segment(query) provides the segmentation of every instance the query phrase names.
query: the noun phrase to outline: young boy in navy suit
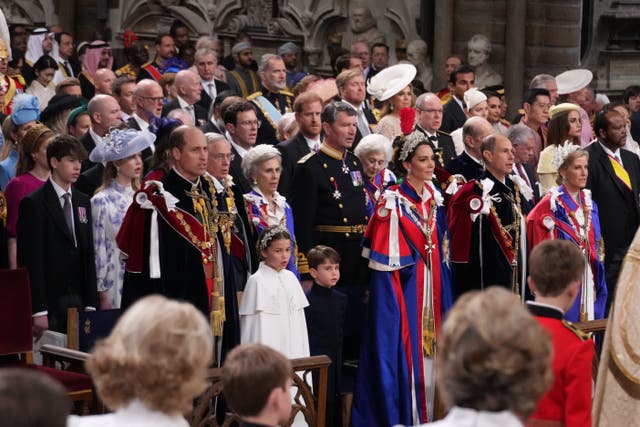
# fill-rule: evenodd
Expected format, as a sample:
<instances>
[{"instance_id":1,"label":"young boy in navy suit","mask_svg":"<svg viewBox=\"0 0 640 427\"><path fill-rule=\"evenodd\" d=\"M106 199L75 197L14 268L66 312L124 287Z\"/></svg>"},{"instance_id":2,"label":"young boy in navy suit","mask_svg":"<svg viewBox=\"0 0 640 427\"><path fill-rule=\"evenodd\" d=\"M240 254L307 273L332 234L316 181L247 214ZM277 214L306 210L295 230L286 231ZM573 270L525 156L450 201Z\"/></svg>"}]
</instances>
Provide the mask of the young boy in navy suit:
<instances>
[{"instance_id":1,"label":"young boy in navy suit","mask_svg":"<svg viewBox=\"0 0 640 427\"><path fill-rule=\"evenodd\" d=\"M86 151L78 140L70 136L59 136L46 148L47 161L51 170L51 177L44 185L23 199L20 205L17 229L17 242L18 264L28 270L32 297L33 333L38 338L47 329L59 332L66 332L67 308L74 307L93 311L97 305L97 291L90 197L72 188L80 173L81 163L86 156Z\"/></svg>"},{"instance_id":2,"label":"young boy in navy suit","mask_svg":"<svg viewBox=\"0 0 640 427\"><path fill-rule=\"evenodd\" d=\"M309 305L305 309L311 355L326 355L330 357L333 363L329 366L327 397L327 425L342 425L340 418L342 359L342 344L345 310L347 299L345 294L333 289L340 277L340 256L333 248L318 244L307 253L310 274L313 280L313 284L307 295Z\"/></svg>"},{"instance_id":3,"label":"young boy in navy suit","mask_svg":"<svg viewBox=\"0 0 640 427\"><path fill-rule=\"evenodd\" d=\"M594 343L588 336L564 319L564 313L572 306L575 299L579 294L585 267L584 256L575 244L564 240L546 240L534 248L529 259L530 273L528 284L535 296L535 302L527 302L529 310L550 335L554 347L553 370L555 380L553 386L539 401L536 409L531 418L533 426L537 422L554 422L567 427L591 426L592 362L594 355Z\"/></svg>"}]
</instances>

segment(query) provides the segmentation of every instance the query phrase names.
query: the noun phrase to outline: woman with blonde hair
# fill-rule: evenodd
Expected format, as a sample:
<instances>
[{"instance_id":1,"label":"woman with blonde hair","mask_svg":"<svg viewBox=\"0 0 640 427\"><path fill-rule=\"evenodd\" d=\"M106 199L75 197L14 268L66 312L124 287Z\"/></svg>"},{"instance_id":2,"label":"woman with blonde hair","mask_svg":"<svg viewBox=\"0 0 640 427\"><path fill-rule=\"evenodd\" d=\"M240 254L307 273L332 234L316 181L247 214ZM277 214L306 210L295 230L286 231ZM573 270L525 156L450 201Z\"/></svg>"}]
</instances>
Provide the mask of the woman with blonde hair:
<instances>
[{"instance_id":1,"label":"woman with blonde hair","mask_svg":"<svg viewBox=\"0 0 640 427\"><path fill-rule=\"evenodd\" d=\"M206 372L212 360L213 343L211 330L206 319L192 304L170 300L158 295L152 295L138 301L122 315L109 337L97 343L86 364L87 370L91 374L99 397L115 413L84 417L70 416L68 427L112 426L127 427L189 427L183 415L192 409L193 400L204 391L207 385Z\"/></svg>"},{"instance_id":2,"label":"woman with blonde hair","mask_svg":"<svg viewBox=\"0 0 640 427\"><path fill-rule=\"evenodd\" d=\"M97 283L101 309L120 308L125 267L116 243L116 238L126 212L133 200L134 192L139 188L143 165L140 153L157 139L150 131L139 131L132 129L115 129L105 136L102 144L97 144L89 156L91 161L104 164L103 181L91 200Z\"/></svg>"},{"instance_id":3,"label":"woman with blonde hair","mask_svg":"<svg viewBox=\"0 0 640 427\"><path fill-rule=\"evenodd\" d=\"M415 66L408 64L399 64L384 69L372 77L367 88L367 92L379 101L384 102L384 105L381 111L381 118L378 123L376 133L384 135L391 141L403 134L400 124L400 111L404 108L411 108L415 106L415 96L413 93L411 83L415 77L417 72Z\"/></svg>"},{"instance_id":4,"label":"woman with blonde hair","mask_svg":"<svg viewBox=\"0 0 640 427\"><path fill-rule=\"evenodd\" d=\"M538 400L552 384L552 344L546 332L520 302L514 294L501 287L491 287L484 291L471 291L461 296L453 307L444 323L438 344L439 356L436 360L437 379L443 400L449 410L447 418L427 425L437 427L491 426L496 427L523 427L526 419L534 410Z\"/></svg>"},{"instance_id":5,"label":"woman with blonde hair","mask_svg":"<svg viewBox=\"0 0 640 427\"><path fill-rule=\"evenodd\" d=\"M588 166L589 154L578 145L568 142L554 148L555 152L552 165L557 172L559 186L552 188L532 210L527 216L527 235L530 250L546 239L556 239L567 240L578 246L584 255L586 263L579 294L572 306L565 314L565 319L574 322L604 318L607 298L607 287L605 282L604 249L597 206L586 186L589 170Z\"/></svg>"}]
</instances>

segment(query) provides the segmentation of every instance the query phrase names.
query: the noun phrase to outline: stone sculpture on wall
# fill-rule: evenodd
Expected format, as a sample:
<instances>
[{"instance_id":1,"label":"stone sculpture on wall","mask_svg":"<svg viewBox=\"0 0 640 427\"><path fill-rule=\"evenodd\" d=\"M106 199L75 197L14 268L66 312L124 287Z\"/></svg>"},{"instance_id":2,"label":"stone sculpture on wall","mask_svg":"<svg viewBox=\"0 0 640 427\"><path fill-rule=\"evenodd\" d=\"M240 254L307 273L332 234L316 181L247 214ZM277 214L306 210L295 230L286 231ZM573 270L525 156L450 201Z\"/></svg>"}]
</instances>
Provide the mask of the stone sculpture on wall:
<instances>
[{"instance_id":1,"label":"stone sculpture on wall","mask_svg":"<svg viewBox=\"0 0 640 427\"><path fill-rule=\"evenodd\" d=\"M503 81L502 76L495 71L488 62L492 49L490 40L485 36L481 34L477 34L472 36L467 45L468 51L468 62L470 66L474 67L475 71L475 86L479 88L496 85L501 85Z\"/></svg>"},{"instance_id":2,"label":"stone sculpture on wall","mask_svg":"<svg viewBox=\"0 0 640 427\"><path fill-rule=\"evenodd\" d=\"M342 39L342 47L349 49L354 42L365 42L370 46L375 43L380 42L385 42L385 35L378 30L376 21L373 16L370 9L363 5L356 5L353 8L349 18L348 27L344 33Z\"/></svg>"},{"instance_id":3,"label":"stone sculpture on wall","mask_svg":"<svg viewBox=\"0 0 640 427\"><path fill-rule=\"evenodd\" d=\"M423 85L426 90L431 90L433 75L433 71L427 55L428 51L427 43L421 39L416 39L409 43L406 50L407 56L407 61L413 64L417 69L416 79L422 81Z\"/></svg>"}]
</instances>

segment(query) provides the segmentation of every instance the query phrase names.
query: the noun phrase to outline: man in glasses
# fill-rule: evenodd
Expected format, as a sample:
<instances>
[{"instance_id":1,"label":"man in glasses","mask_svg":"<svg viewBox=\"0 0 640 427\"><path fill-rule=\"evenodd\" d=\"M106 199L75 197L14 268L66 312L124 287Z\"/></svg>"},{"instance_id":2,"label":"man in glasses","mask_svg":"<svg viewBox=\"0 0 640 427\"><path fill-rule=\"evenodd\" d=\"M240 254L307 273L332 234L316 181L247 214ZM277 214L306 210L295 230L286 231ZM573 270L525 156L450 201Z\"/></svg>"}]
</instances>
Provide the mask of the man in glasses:
<instances>
[{"instance_id":1,"label":"man in glasses","mask_svg":"<svg viewBox=\"0 0 640 427\"><path fill-rule=\"evenodd\" d=\"M449 134L440 130L442 123L443 113L443 109L441 101L438 96L432 93L426 93L419 96L416 102L416 123L415 130L422 132L431 142L435 149L436 158L435 156L436 165L445 168L456 156L453 140Z\"/></svg>"}]
</instances>

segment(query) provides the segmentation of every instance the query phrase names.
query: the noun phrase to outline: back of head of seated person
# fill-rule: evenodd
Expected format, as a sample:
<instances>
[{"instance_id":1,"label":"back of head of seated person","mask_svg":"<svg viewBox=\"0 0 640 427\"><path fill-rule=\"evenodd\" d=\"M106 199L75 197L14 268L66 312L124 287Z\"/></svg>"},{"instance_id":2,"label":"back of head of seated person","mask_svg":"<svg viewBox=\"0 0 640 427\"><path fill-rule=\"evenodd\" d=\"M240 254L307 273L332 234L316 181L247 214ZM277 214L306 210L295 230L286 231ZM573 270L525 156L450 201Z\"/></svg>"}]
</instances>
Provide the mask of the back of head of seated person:
<instances>
[{"instance_id":1,"label":"back of head of seated person","mask_svg":"<svg viewBox=\"0 0 640 427\"><path fill-rule=\"evenodd\" d=\"M437 378L445 405L450 411L446 419L432 424L444 426L455 425L452 418L489 418L498 423L492 425L513 425L495 421L508 419L514 422L525 420L534 409L538 400L551 385L553 378L551 366L552 356L552 346L549 338L533 317L512 293L500 287L491 287L484 291L474 291L466 293L459 298L450 312L443 326L438 345Z\"/></svg>"},{"instance_id":2,"label":"back of head of seated person","mask_svg":"<svg viewBox=\"0 0 640 427\"><path fill-rule=\"evenodd\" d=\"M269 347L261 344L244 344L237 347L228 354L224 364L222 376L223 394L229 406L244 422L272 426L283 425L289 421L291 409L291 396L290 392L292 367L289 361L284 355Z\"/></svg>"},{"instance_id":3,"label":"back of head of seated person","mask_svg":"<svg viewBox=\"0 0 640 427\"><path fill-rule=\"evenodd\" d=\"M115 413L88 417L70 417L68 426L98 425L99 417L111 417L110 422L120 426L150 426L164 418L182 426L182 415L191 411L194 398L201 394L207 386L206 373L212 359L213 342L211 330L205 317L191 304L168 299L157 294L140 299L122 315L109 337L97 343L85 366L92 377L99 397Z\"/></svg>"},{"instance_id":4,"label":"back of head of seated person","mask_svg":"<svg viewBox=\"0 0 640 427\"><path fill-rule=\"evenodd\" d=\"M15 427L65 427L71 405L63 386L45 374L33 370L21 368L14 369L10 368L2 368L0 372L0 425Z\"/></svg>"}]
</instances>

